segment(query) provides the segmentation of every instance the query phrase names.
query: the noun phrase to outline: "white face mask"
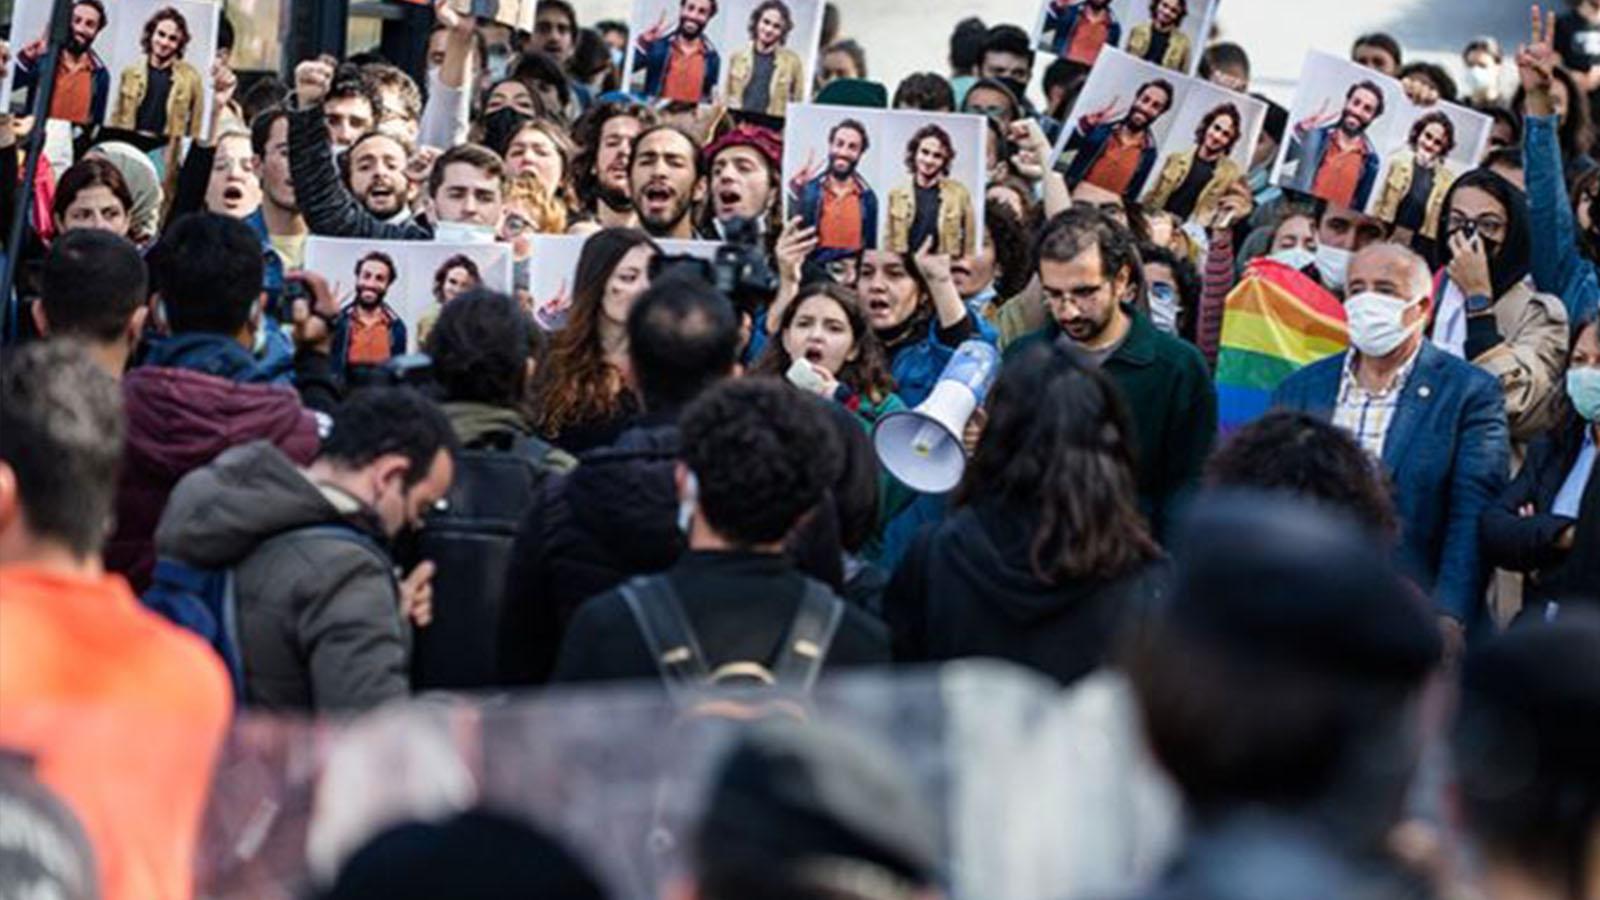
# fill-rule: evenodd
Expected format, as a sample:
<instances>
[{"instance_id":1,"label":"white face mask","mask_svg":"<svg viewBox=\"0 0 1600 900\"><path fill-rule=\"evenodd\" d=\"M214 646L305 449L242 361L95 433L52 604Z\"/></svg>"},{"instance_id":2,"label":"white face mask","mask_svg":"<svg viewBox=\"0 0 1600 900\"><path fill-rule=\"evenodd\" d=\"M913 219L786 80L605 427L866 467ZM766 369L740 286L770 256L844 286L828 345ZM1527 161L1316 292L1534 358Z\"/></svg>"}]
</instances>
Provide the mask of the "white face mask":
<instances>
[{"instance_id":1,"label":"white face mask","mask_svg":"<svg viewBox=\"0 0 1600 900\"><path fill-rule=\"evenodd\" d=\"M1349 264L1353 255L1352 251L1324 244L1320 244L1316 252L1315 259L1317 270L1325 286L1331 290L1337 291L1343 288Z\"/></svg>"},{"instance_id":2,"label":"white face mask","mask_svg":"<svg viewBox=\"0 0 1600 900\"><path fill-rule=\"evenodd\" d=\"M1305 270L1317 261L1317 254L1301 245L1297 245L1271 253L1269 258L1284 265L1297 270Z\"/></svg>"},{"instance_id":3,"label":"white face mask","mask_svg":"<svg viewBox=\"0 0 1600 900\"><path fill-rule=\"evenodd\" d=\"M1363 355L1371 357L1386 356L1400 346L1422 323L1421 319L1409 326L1404 325L1404 314L1417 301L1408 301L1372 291L1367 291L1349 297L1344 304L1351 344Z\"/></svg>"},{"instance_id":4,"label":"white face mask","mask_svg":"<svg viewBox=\"0 0 1600 900\"><path fill-rule=\"evenodd\" d=\"M1164 283L1151 284L1148 294L1151 321L1158 330L1170 334L1176 334L1179 303L1172 286Z\"/></svg>"},{"instance_id":5,"label":"white face mask","mask_svg":"<svg viewBox=\"0 0 1600 900\"><path fill-rule=\"evenodd\" d=\"M1498 71L1495 67L1484 65L1467 66L1465 73L1465 80L1469 95L1485 93L1498 86Z\"/></svg>"},{"instance_id":6,"label":"white face mask","mask_svg":"<svg viewBox=\"0 0 1600 900\"><path fill-rule=\"evenodd\" d=\"M492 226L474 223L460 222L437 222L435 229L435 241L447 242L484 244L495 242L497 235L496 231Z\"/></svg>"}]
</instances>

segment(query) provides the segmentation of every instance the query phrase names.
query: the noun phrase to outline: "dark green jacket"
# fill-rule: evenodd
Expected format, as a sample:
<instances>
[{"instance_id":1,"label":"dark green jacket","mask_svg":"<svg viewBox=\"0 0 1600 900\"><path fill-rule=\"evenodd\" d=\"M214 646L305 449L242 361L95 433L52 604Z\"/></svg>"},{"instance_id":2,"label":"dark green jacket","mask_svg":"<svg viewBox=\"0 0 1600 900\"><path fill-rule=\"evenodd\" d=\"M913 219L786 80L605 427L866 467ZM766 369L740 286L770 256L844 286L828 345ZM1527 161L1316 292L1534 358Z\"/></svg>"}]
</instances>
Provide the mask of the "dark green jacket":
<instances>
[{"instance_id":1,"label":"dark green jacket","mask_svg":"<svg viewBox=\"0 0 1600 900\"><path fill-rule=\"evenodd\" d=\"M1132 318L1132 326L1122 345L1105 361L1104 370L1121 389L1134 424L1137 478L1141 504L1158 539L1166 536L1177 506L1188 489L1196 486L1217 432L1217 400L1205 361L1198 349L1180 339L1157 330L1147 317L1125 304L1124 309ZM1055 343L1063 334L1053 318L1045 327L1009 345L1004 356L1009 358L1038 343Z\"/></svg>"}]
</instances>

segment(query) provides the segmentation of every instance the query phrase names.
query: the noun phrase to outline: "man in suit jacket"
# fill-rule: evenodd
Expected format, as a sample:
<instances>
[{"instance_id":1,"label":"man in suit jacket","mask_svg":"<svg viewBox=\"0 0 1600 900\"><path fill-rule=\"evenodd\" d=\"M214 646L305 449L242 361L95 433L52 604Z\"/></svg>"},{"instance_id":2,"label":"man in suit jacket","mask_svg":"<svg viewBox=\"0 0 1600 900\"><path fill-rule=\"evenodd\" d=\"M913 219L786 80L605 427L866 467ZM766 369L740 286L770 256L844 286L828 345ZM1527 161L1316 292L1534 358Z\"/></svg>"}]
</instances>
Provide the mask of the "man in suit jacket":
<instances>
[{"instance_id":1,"label":"man in suit jacket","mask_svg":"<svg viewBox=\"0 0 1600 900\"><path fill-rule=\"evenodd\" d=\"M1357 253L1350 265L1345 297L1353 348L1297 371L1278 387L1273 404L1313 413L1349 430L1389 475L1402 522L1401 561L1437 605L1447 639L1458 649L1465 630L1480 620L1487 574L1479 556L1479 519L1506 482L1509 461L1509 429L1497 380L1480 369L1433 346L1422 333L1431 311L1431 284L1426 263L1402 245L1374 244Z\"/></svg>"}]
</instances>

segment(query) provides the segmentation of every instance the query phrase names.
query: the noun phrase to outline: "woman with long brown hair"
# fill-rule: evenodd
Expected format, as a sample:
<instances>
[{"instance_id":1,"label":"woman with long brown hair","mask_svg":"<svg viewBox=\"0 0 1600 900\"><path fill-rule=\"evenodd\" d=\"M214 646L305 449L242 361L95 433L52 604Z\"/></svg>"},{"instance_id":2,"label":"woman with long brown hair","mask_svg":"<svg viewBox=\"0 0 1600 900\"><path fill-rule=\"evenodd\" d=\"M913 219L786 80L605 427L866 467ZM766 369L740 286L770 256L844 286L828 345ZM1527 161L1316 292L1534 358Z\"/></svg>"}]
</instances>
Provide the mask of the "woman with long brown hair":
<instances>
[{"instance_id":1,"label":"woman with long brown hair","mask_svg":"<svg viewBox=\"0 0 1600 900\"><path fill-rule=\"evenodd\" d=\"M649 285L649 265L659 249L645 233L636 229L607 229L592 236L585 244L578 263L573 304L565 327L554 336L547 364L543 365L538 389L541 433L561 448L574 453L610 443L641 408L623 379L627 363L626 319L634 301Z\"/></svg>"},{"instance_id":2,"label":"woman with long brown hair","mask_svg":"<svg viewBox=\"0 0 1600 900\"><path fill-rule=\"evenodd\" d=\"M786 377L797 360L804 360L811 375L797 381L825 398L840 402L870 425L884 414L906 408L897 395L885 352L870 327L858 296L849 288L829 282L819 282L803 287L797 298L784 309L776 335L751 372Z\"/></svg>"}]
</instances>

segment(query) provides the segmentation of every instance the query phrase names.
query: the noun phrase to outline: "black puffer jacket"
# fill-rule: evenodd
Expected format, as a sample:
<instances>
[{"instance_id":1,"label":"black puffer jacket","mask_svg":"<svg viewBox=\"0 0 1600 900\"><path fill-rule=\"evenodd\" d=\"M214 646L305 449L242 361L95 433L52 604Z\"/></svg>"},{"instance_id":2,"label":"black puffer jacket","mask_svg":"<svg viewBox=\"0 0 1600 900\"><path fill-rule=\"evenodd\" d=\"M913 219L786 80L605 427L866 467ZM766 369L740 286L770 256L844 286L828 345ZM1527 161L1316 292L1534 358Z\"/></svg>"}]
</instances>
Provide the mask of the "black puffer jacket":
<instances>
[{"instance_id":1,"label":"black puffer jacket","mask_svg":"<svg viewBox=\"0 0 1600 900\"><path fill-rule=\"evenodd\" d=\"M885 618L891 628L896 661L929 661L973 657L996 657L1028 666L1067 684L1103 664L1117 632L1134 612L1166 591L1169 575L1166 562L1150 563L1114 580L1051 585L1034 576L1029 560L1033 524L1029 515L990 503L960 509L939 525L921 532L896 572L884 598Z\"/></svg>"},{"instance_id":2,"label":"black puffer jacket","mask_svg":"<svg viewBox=\"0 0 1600 900\"><path fill-rule=\"evenodd\" d=\"M395 240L430 240L435 236L431 224L416 220L394 223L384 222L361 206L342 181L334 161L324 113L320 105L309 109L294 111L289 116L289 155L296 200L311 232L317 235Z\"/></svg>"},{"instance_id":3,"label":"black puffer jacket","mask_svg":"<svg viewBox=\"0 0 1600 900\"><path fill-rule=\"evenodd\" d=\"M553 668L564 630L580 604L636 575L660 572L672 565L684 550L684 540L676 525L677 500L674 472L680 436L673 417L653 417L623 434L613 446L581 455L581 465L569 474L547 480L539 497L521 523L507 576L499 643L500 680L511 685L544 683Z\"/></svg>"}]
</instances>

